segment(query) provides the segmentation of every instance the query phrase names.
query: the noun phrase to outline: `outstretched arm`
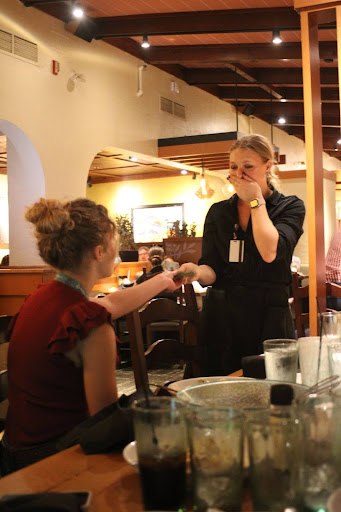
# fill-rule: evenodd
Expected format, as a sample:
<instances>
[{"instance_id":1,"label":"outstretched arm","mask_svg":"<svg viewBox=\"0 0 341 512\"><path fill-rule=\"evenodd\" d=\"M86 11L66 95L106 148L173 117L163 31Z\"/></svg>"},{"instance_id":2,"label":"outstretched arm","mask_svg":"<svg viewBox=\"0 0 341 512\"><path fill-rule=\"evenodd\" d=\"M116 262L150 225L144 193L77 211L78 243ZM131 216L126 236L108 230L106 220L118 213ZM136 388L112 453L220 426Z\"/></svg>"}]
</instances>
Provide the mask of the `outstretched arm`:
<instances>
[{"instance_id":1,"label":"outstretched arm","mask_svg":"<svg viewBox=\"0 0 341 512\"><path fill-rule=\"evenodd\" d=\"M194 281L199 281L199 283L206 286L214 283L216 279L216 275L214 271L210 266L206 265L197 265L190 262L182 264L180 268L175 272L176 275L180 273L190 274L186 277L184 277L184 284L190 283Z\"/></svg>"},{"instance_id":2,"label":"outstretched arm","mask_svg":"<svg viewBox=\"0 0 341 512\"><path fill-rule=\"evenodd\" d=\"M167 291L172 292L179 288L184 283L183 279L174 282L173 278L177 271L172 272L163 272L148 280L136 286L116 291L103 298L91 299L106 308L111 314L113 318L118 318L128 313L141 306L146 302L154 297L161 292L166 290Z\"/></svg>"}]
</instances>

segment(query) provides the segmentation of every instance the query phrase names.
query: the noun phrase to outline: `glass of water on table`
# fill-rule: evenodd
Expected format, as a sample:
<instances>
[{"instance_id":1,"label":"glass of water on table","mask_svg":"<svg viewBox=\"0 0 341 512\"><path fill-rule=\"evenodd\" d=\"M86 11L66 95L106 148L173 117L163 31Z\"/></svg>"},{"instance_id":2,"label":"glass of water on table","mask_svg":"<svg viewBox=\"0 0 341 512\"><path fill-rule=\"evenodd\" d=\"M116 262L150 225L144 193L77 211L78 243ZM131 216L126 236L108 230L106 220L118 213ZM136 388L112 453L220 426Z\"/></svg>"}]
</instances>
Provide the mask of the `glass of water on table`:
<instances>
[{"instance_id":1,"label":"glass of water on table","mask_svg":"<svg viewBox=\"0 0 341 512\"><path fill-rule=\"evenodd\" d=\"M298 362L298 347L297 340L293 339L268 339L263 342L265 361L266 379L273 380L296 383L296 381Z\"/></svg>"}]
</instances>

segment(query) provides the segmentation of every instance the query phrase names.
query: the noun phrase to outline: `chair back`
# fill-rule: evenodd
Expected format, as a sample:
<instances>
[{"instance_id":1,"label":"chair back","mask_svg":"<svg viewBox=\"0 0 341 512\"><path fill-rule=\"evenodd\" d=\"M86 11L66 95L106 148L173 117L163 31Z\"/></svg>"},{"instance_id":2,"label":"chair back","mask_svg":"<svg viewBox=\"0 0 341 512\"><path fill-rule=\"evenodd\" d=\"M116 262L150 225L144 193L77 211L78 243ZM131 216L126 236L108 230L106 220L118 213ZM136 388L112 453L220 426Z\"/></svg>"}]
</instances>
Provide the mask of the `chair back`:
<instances>
[{"instance_id":1,"label":"chair back","mask_svg":"<svg viewBox=\"0 0 341 512\"><path fill-rule=\"evenodd\" d=\"M0 315L0 343L3 343L7 341L7 334L9 325L13 317L10 315Z\"/></svg>"},{"instance_id":2,"label":"chair back","mask_svg":"<svg viewBox=\"0 0 341 512\"><path fill-rule=\"evenodd\" d=\"M176 362L184 361L188 363L184 374L189 377L201 376L200 350L198 346L199 314L195 295L192 284L184 285L178 304L166 298L157 298L150 301L142 308L126 315L128 328L132 362L136 387L138 389L149 384L147 369L170 366ZM186 321L184 343L171 339L155 341L145 353L142 329L148 325L159 321Z\"/></svg>"},{"instance_id":3,"label":"chair back","mask_svg":"<svg viewBox=\"0 0 341 512\"><path fill-rule=\"evenodd\" d=\"M305 307L309 300L309 285L307 284L302 286L302 282L303 278L308 276L303 276L296 272L292 272L292 284L293 306L297 336L299 338L305 336L305 327L309 325L309 312L307 312L307 307Z\"/></svg>"}]
</instances>

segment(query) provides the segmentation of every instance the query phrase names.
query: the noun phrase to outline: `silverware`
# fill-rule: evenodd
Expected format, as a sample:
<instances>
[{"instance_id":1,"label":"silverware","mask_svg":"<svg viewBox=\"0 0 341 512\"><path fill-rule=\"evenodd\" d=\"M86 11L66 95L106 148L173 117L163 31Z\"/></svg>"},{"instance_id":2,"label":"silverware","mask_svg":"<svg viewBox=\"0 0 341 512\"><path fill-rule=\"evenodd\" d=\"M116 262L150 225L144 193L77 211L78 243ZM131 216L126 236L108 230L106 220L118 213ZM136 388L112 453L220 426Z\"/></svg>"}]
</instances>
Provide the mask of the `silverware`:
<instances>
[{"instance_id":1,"label":"silverware","mask_svg":"<svg viewBox=\"0 0 341 512\"><path fill-rule=\"evenodd\" d=\"M298 398L300 401L303 396L317 395L327 391L330 391L335 388L341 383L341 379L338 375L334 375L326 378L322 380L314 385L310 387L301 394L300 394Z\"/></svg>"}]
</instances>

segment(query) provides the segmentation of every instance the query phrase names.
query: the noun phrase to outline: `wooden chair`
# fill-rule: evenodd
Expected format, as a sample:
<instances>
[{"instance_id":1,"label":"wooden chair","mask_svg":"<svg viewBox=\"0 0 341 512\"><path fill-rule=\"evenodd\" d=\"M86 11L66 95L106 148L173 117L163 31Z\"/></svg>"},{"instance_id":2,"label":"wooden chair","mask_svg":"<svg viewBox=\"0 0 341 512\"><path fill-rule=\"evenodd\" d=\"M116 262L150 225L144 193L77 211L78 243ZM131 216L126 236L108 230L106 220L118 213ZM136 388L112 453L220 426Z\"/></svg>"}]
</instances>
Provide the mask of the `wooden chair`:
<instances>
[{"instance_id":1,"label":"wooden chair","mask_svg":"<svg viewBox=\"0 0 341 512\"><path fill-rule=\"evenodd\" d=\"M199 314L193 285L184 285L184 290L179 304L171 300L163 298L152 299L141 310L135 310L127 315L127 320L134 377L137 389L149 385L148 374L148 369L169 367L178 362L183 361L187 363L184 377L195 377L201 375L201 348L198 344ZM186 322L184 333L184 343L171 339L159 340L153 343L145 353L143 341L142 329L150 323L163 320Z\"/></svg>"},{"instance_id":2,"label":"wooden chair","mask_svg":"<svg viewBox=\"0 0 341 512\"><path fill-rule=\"evenodd\" d=\"M293 278L292 284L293 300L293 307L297 334L297 338L306 336L305 328L309 327L309 314L308 310L309 304L309 284L302 285L302 281L307 277L295 272L292 274ZM341 297L341 286L337 285L336 283L326 282L326 297ZM326 311L332 311L329 307Z\"/></svg>"},{"instance_id":3,"label":"wooden chair","mask_svg":"<svg viewBox=\"0 0 341 512\"><path fill-rule=\"evenodd\" d=\"M13 317L10 315L0 315L0 343L3 343L7 341L7 333L9 325Z\"/></svg>"}]
</instances>

